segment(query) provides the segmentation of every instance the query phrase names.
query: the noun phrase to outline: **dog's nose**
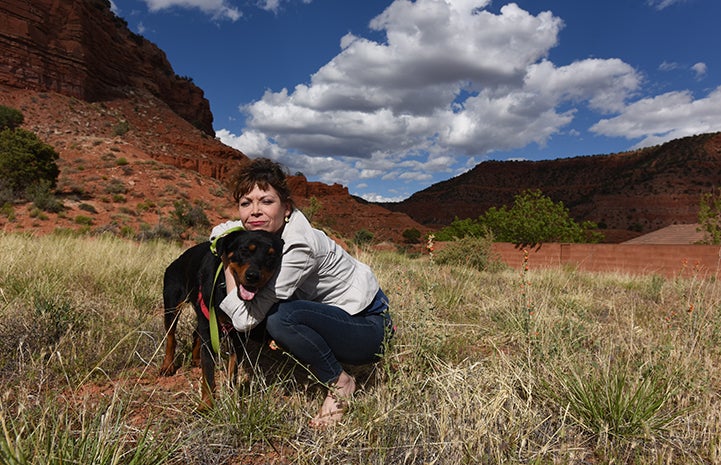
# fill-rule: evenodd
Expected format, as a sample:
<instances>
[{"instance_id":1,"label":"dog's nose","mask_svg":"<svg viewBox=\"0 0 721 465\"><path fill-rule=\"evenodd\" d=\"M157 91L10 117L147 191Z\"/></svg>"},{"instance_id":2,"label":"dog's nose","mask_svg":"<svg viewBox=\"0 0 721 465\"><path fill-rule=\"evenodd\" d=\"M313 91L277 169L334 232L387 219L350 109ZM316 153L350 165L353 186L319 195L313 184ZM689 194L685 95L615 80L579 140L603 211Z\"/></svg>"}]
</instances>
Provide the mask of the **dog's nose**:
<instances>
[{"instance_id":1,"label":"dog's nose","mask_svg":"<svg viewBox=\"0 0 721 465\"><path fill-rule=\"evenodd\" d=\"M249 284L258 282L260 278L260 274L258 270L247 270L245 274L245 278L246 280Z\"/></svg>"}]
</instances>

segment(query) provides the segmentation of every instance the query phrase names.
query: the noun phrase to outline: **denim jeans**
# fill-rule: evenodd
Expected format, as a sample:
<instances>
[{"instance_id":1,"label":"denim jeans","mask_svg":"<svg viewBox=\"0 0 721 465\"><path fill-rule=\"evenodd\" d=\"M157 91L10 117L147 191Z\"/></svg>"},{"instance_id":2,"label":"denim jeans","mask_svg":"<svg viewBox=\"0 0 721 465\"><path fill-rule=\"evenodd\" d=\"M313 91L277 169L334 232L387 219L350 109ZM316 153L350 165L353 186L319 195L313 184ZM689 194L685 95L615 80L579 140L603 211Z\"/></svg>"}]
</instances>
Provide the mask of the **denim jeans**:
<instances>
[{"instance_id":1,"label":"denim jeans","mask_svg":"<svg viewBox=\"0 0 721 465\"><path fill-rule=\"evenodd\" d=\"M300 300L284 301L279 303L274 311L267 316L266 329L270 336L282 347L303 363L307 364L321 383L332 383L337 379L343 369L341 363L356 365L372 363L378 360L383 351L386 334L392 326L388 312L388 300L380 289L372 304L357 315L350 315L342 309L331 305L310 301Z\"/></svg>"}]
</instances>

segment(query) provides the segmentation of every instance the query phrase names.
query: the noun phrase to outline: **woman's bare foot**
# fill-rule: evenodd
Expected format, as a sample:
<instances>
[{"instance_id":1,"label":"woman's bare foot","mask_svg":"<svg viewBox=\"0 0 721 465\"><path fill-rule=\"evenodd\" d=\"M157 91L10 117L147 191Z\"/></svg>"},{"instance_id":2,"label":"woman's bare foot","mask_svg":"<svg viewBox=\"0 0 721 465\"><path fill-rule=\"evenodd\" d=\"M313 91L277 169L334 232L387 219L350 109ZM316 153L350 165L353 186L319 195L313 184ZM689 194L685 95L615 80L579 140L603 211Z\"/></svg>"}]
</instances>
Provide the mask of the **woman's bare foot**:
<instances>
[{"instance_id":1,"label":"woman's bare foot","mask_svg":"<svg viewBox=\"0 0 721 465\"><path fill-rule=\"evenodd\" d=\"M328 393L324 401L318 414L310 422L310 426L316 428L324 428L334 425L340 421L344 413L347 409L349 400L351 399L356 387L354 378L344 371L342 371L338 379L329 388Z\"/></svg>"}]
</instances>

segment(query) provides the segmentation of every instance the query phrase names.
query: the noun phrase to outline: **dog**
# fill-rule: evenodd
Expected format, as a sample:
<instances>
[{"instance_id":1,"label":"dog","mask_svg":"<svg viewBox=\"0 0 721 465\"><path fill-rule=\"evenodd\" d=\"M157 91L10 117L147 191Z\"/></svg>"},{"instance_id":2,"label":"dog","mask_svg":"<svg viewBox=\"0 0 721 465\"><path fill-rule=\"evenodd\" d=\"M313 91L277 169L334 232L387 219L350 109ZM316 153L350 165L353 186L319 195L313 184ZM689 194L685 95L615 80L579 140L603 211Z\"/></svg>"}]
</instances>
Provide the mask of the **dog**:
<instances>
[{"instance_id":1,"label":"dog","mask_svg":"<svg viewBox=\"0 0 721 465\"><path fill-rule=\"evenodd\" d=\"M160 368L160 375L172 376L177 369L174 361L177 342L175 334L181 308L185 302L191 303L196 311L197 323L193 336L193 362L201 366L202 376L200 410L212 409L215 386L215 354L211 347L211 330L207 309L214 307L220 333L224 331L230 340L233 349L228 363L228 372L232 383L236 376L243 349L243 341L240 334L233 329L231 320L219 307L220 302L226 297L225 276L221 268L224 263L232 272L239 297L247 301L252 300L257 292L271 280L281 265L283 242L280 237L265 231L249 231L241 229L228 231L212 243L208 241L190 247L165 269L163 282L164 324L166 335L165 357Z\"/></svg>"}]
</instances>

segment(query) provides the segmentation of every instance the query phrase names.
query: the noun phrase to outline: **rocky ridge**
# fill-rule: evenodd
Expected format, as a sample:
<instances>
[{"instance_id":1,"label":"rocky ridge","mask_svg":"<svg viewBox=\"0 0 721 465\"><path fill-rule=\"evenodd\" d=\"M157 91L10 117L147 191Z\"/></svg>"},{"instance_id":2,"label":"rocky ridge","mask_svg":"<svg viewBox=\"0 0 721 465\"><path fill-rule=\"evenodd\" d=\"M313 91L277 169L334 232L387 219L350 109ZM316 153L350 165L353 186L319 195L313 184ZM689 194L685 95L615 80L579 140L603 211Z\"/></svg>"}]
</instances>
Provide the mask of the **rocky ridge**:
<instances>
[{"instance_id":1,"label":"rocky ridge","mask_svg":"<svg viewBox=\"0 0 721 465\"><path fill-rule=\"evenodd\" d=\"M719 187L721 180L721 132L688 137L645 149L607 155L582 156L563 159L539 161L489 161L481 163L468 172L418 192L403 202L383 205L392 210L405 213L423 225L433 228L442 227L457 218L476 218L493 206L512 205L515 195L527 189L539 189L556 202L562 201L575 219L593 221L600 225L609 242L618 242L671 225L697 222L701 195Z\"/></svg>"},{"instance_id":2,"label":"rocky ridge","mask_svg":"<svg viewBox=\"0 0 721 465\"><path fill-rule=\"evenodd\" d=\"M110 3L106 0L69 1L65 0L43 0L23 1L9 0L0 3L0 48L2 55L0 70L0 82L12 87L40 91L52 91L87 101L94 102L126 97L130 92L146 91L167 104L174 112L209 135L214 136L210 106L201 89L194 85L190 79L176 75L162 50L142 37L130 31L125 21L110 12Z\"/></svg>"}]
</instances>

